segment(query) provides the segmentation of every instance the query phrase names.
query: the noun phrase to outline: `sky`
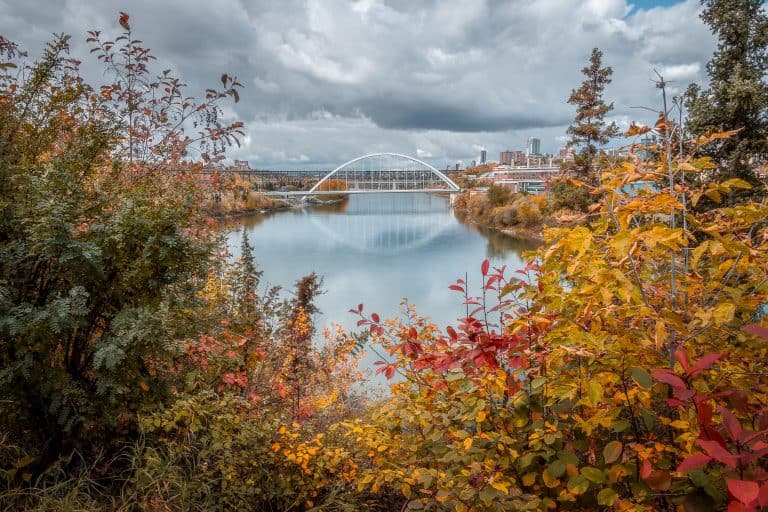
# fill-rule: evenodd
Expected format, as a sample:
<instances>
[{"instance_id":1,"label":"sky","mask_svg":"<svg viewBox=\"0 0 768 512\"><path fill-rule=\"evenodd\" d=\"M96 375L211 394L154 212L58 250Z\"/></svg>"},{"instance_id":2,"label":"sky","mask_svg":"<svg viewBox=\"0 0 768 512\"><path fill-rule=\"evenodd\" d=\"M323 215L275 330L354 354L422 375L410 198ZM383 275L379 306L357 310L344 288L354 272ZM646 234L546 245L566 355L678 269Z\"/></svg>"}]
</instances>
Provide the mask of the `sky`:
<instances>
[{"instance_id":1,"label":"sky","mask_svg":"<svg viewBox=\"0 0 768 512\"><path fill-rule=\"evenodd\" d=\"M604 96L616 106L610 117L624 128L632 121L651 122L647 108L660 109L660 93L654 86L655 69L671 82L670 95L680 94L691 82L707 84L705 67L717 42L699 18L699 0L199 0L0 0L0 34L21 44L33 57L54 32L72 34L74 56L83 61L84 73L99 81L98 64L88 52L85 30L98 29L111 37L118 34L117 12L127 10L134 33L158 56L158 69L171 68L188 82L191 95L202 96L205 88L217 85L221 73L235 74L244 85L239 103L225 106L225 117L244 121L247 133L240 147L228 153L229 158L248 160L254 168L284 169L293 168L323 169L372 152L396 152L418 157L440 168L456 162L470 163L485 148L491 161L504 149L524 149L528 136L541 139L542 151L555 152L567 141L565 131L576 110L565 100L582 79L581 71L593 47L599 47L615 75Z\"/></svg>"}]
</instances>

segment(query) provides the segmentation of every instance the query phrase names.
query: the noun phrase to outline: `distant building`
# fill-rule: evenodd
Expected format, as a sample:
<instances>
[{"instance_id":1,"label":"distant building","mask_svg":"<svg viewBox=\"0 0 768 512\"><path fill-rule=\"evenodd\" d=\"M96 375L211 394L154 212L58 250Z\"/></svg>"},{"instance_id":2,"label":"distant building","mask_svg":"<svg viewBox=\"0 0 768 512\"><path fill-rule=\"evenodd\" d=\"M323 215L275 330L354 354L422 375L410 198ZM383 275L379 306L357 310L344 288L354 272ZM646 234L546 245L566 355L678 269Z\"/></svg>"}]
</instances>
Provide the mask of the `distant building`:
<instances>
[{"instance_id":1,"label":"distant building","mask_svg":"<svg viewBox=\"0 0 768 512\"><path fill-rule=\"evenodd\" d=\"M487 161L487 153L486 149L482 149L480 153L480 164L482 165L486 163Z\"/></svg>"},{"instance_id":2,"label":"distant building","mask_svg":"<svg viewBox=\"0 0 768 512\"><path fill-rule=\"evenodd\" d=\"M234 160L234 168L238 170L250 170L250 168L249 161L245 160Z\"/></svg>"},{"instance_id":3,"label":"distant building","mask_svg":"<svg viewBox=\"0 0 768 512\"><path fill-rule=\"evenodd\" d=\"M457 163L455 165L455 171L459 171L460 169L460 165L461 164Z\"/></svg>"},{"instance_id":4,"label":"distant building","mask_svg":"<svg viewBox=\"0 0 768 512\"><path fill-rule=\"evenodd\" d=\"M526 157L525 152L517 150L508 150L500 152L499 165L511 165L520 166L526 164Z\"/></svg>"},{"instance_id":5,"label":"distant building","mask_svg":"<svg viewBox=\"0 0 768 512\"><path fill-rule=\"evenodd\" d=\"M575 152L574 148L570 146L563 147L559 151L559 157L562 161L566 162L570 162L574 161L575 157Z\"/></svg>"},{"instance_id":6,"label":"distant building","mask_svg":"<svg viewBox=\"0 0 768 512\"><path fill-rule=\"evenodd\" d=\"M654 134L646 134L639 142L640 147L636 152L638 157L643 160L649 160L654 158L655 154L659 149L659 142L657 138Z\"/></svg>"},{"instance_id":7,"label":"distant building","mask_svg":"<svg viewBox=\"0 0 768 512\"><path fill-rule=\"evenodd\" d=\"M541 155L541 143L540 139L533 137L529 137L527 145L527 151L528 155Z\"/></svg>"},{"instance_id":8,"label":"distant building","mask_svg":"<svg viewBox=\"0 0 768 512\"><path fill-rule=\"evenodd\" d=\"M477 166L475 165L477 165L475 160L472 160L471 163L471 167L473 168Z\"/></svg>"},{"instance_id":9,"label":"distant building","mask_svg":"<svg viewBox=\"0 0 768 512\"><path fill-rule=\"evenodd\" d=\"M512 193L523 192L537 194L545 192L549 190L549 182L552 177L558 175L560 171L559 167L549 166L525 167L498 166L488 174L488 178L492 180L494 184L508 188Z\"/></svg>"}]
</instances>

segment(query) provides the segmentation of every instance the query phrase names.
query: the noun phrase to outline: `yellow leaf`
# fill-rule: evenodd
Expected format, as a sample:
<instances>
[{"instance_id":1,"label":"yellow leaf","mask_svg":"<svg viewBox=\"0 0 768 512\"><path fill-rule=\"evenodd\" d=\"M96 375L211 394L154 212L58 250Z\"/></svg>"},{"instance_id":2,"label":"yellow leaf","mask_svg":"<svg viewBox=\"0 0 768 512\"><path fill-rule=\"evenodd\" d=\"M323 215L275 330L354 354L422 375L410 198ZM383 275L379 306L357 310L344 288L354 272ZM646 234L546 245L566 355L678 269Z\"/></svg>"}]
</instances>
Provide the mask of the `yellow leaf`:
<instances>
[{"instance_id":1,"label":"yellow leaf","mask_svg":"<svg viewBox=\"0 0 768 512\"><path fill-rule=\"evenodd\" d=\"M726 187L731 188L751 189L752 185L742 179L736 178L732 178L722 183L722 185Z\"/></svg>"},{"instance_id":2,"label":"yellow leaf","mask_svg":"<svg viewBox=\"0 0 768 512\"><path fill-rule=\"evenodd\" d=\"M657 320L655 327L655 334L654 339L657 350L662 350L666 341L667 337L667 333L665 328L665 324L663 320Z\"/></svg>"},{"instance_id":3,"label":"yellow leaf","mask_svg":"<svg viewBox=\"0 0 768 512\"><path fill-rule=\"evenodd\" d=\"M464 448L465 450L469 450L472 446L473 440L472 442L472 438L466 438L463 443Z\"/></svg>"},{"instance_id":4,"label":"yellow leaf","mask_svg":"<svg viewBox=\"0 0 768 512\"><path fill-rule=\"evenodd\" d=\"M525 486L530 486L534 484L536 480L537 474L533 472L531 472L526 474L522 477L522 481Z\"/></svg>"},{"instance_id":5,"label":"yellow leaf","mask_svg":"<svg viewBox=\"0 0 768 512\"><path fill-rule=\"evenodd\" d=\"M405 497L410 499L411 495L411 488L407 483L403 483L401 488L402 492L402 493Z\"/></svg>"},{"instance_id":6,"label":"yellow leaf","mask_svg":"<svg viewBox=\"0 0 768 512\"><path fill-rule=\"evenodd\" d=\"M670 423L671 427L682 430L686 430L690 427L689 422L680 420L676 420Z\"/></svg>"},{"instance_id":7,"label":"yellow leaf","mask_svg":"<svg viewBox=\"0 0 768 512\"><path fill-rule=\"evenodd\" d=\"M388 448L388 446L382 444L378 446L377 450L380 452L386 451Z\"/></svg>"},{"instance_id":8,"label":"yellow leaf","mask_svg":"<svg viewBox=\"0 0 768 512\"><path fill-rule=\"evenodd\" d=\"M713 319L716 324L720 325L725 324L733 320L735 313L736 308L734 304L730 303L721 303L714 309L713 314Z\"/></svg>"},{"instance_id":9,"label":"yellow leaf","mask_svg":"<svg viewBox=\"0 0 768 512\"><path fill-rule=\"evenodd\" d=\"M590 402L594 405L598 404L603 396L603 389L600 383L595 380L593 380L588 383L588 389L587 391Z\"/></svg>"},{"instance_id":10,"label":"yellow leaf","mask_svg":"<svg viewBox=\"0 0 768 512\"><path fill-rule=\"evenodd\" d=\"M542 473L542 478L545 485L549 488L555 488L560 484L560 480L552 476L546 468Z\"/></svg>"},{"instance_id":11,"label":"yellow leaf","mask_svg":"<svg viewBox=\"0 0 768 512\"><path fill-rule=\"evenodd\" d=\"M507 484L501 481L495 481L495 480L490 482L492 487L497 490L504 493L505 494L509 494L509 489Z\"/></svg>"},{"instance_id":12,"label":"yellow leaf","mask_svg":"<svg viewBox=\"0 0 768 512\"><path fill-rule=\"evenodd\" d=\"M478 412L476 416L476 421L477 423L481 423L486 420L487 414L485 410L482 410Z\"/></svg>"},{"instance_id":13,"label":"yellow leaf","mask_svg":"<svg viewBox=\"0 0 768 512\"><path fill-rule=\"evenodd\" d=\"M277 443L273 443L271 448L274 453L275 451L275 453L279 451L281 447L280 443L279 443L275 442Z\"/></svg>"}]
</instances>

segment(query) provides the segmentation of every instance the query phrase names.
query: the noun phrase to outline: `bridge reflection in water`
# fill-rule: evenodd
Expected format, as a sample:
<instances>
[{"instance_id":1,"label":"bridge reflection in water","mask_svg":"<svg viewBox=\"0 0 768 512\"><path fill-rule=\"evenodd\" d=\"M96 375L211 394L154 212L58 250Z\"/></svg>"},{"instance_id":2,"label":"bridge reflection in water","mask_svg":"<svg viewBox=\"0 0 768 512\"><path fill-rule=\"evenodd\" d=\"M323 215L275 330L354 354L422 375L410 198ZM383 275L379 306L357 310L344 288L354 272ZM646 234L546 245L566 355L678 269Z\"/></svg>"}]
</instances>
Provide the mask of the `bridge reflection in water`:
<instances>
[{"instance_id":1,"label":"bridge reflection in water","mask_svg":"<svg viewBox=\"0 0 768 512\"><path fill-rule=\"evenodd\" d=\"M409 196L408 200L399 200L395 209L391 199L385 191L380 194L367 196L365 200L339 203L334 210L327 208L324 215L313 215L310 210L308 214L313 227L335 243L361 253L390 254L408 251L427 245L442 234L456 226L456 221L448 206L449 198L430 194L416 194Z\"/></svg>"}]
</instances>

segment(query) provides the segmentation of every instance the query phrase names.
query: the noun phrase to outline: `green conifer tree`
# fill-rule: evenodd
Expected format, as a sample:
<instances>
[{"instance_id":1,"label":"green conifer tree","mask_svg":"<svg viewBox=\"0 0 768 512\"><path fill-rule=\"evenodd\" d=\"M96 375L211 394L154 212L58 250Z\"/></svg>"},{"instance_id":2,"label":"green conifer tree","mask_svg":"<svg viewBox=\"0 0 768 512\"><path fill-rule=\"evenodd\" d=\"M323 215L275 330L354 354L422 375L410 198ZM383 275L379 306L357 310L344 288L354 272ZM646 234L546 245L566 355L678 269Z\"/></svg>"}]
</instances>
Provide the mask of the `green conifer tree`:
<instances>
[{"instance_id":1,"label":"green conifer tree","mask_svg":"<svg viewBox=\"0 0 768 512\"><path fill-rule=\"evenodd\" d=\"M580 147L581 151L577 154L574 170L583 177L592 181L596 181L593 165L597 152L597 145L605 145L620 132L614 122L606 126L605 117L613 108L613 103L606 103L603 98L605 86L611 83L613 71L611 67L604 67L602 63L602 52L597 48L593 48L588 65L581 70L586 79L579 88L572 91L568 100L569 104L576 105L577 111L573 124L568 128L567 132L571 137L569 145Z\"/></svg>"},{"instance_id":2,"label":"green conifer tree","mask_svg":"<svg viewBox=\"0 0 768 512\"><path fill-rule=\"evenodd\" d=\"M686 94L689 113L687 129L697 135L716 130L740 130L736 135L708 146L706 152L719 165L719 171L714 178L719 180L731 177L739 177L754 184L756 180L754 169L765 161L768 154L768 87L764 78L768 70L768 21L762 0L702 0L704 7L701 17L719 40L717 49L707 66L710 81L709 88L705 90L696 85L690 86Z\"/></svg>"}]
</instances>

